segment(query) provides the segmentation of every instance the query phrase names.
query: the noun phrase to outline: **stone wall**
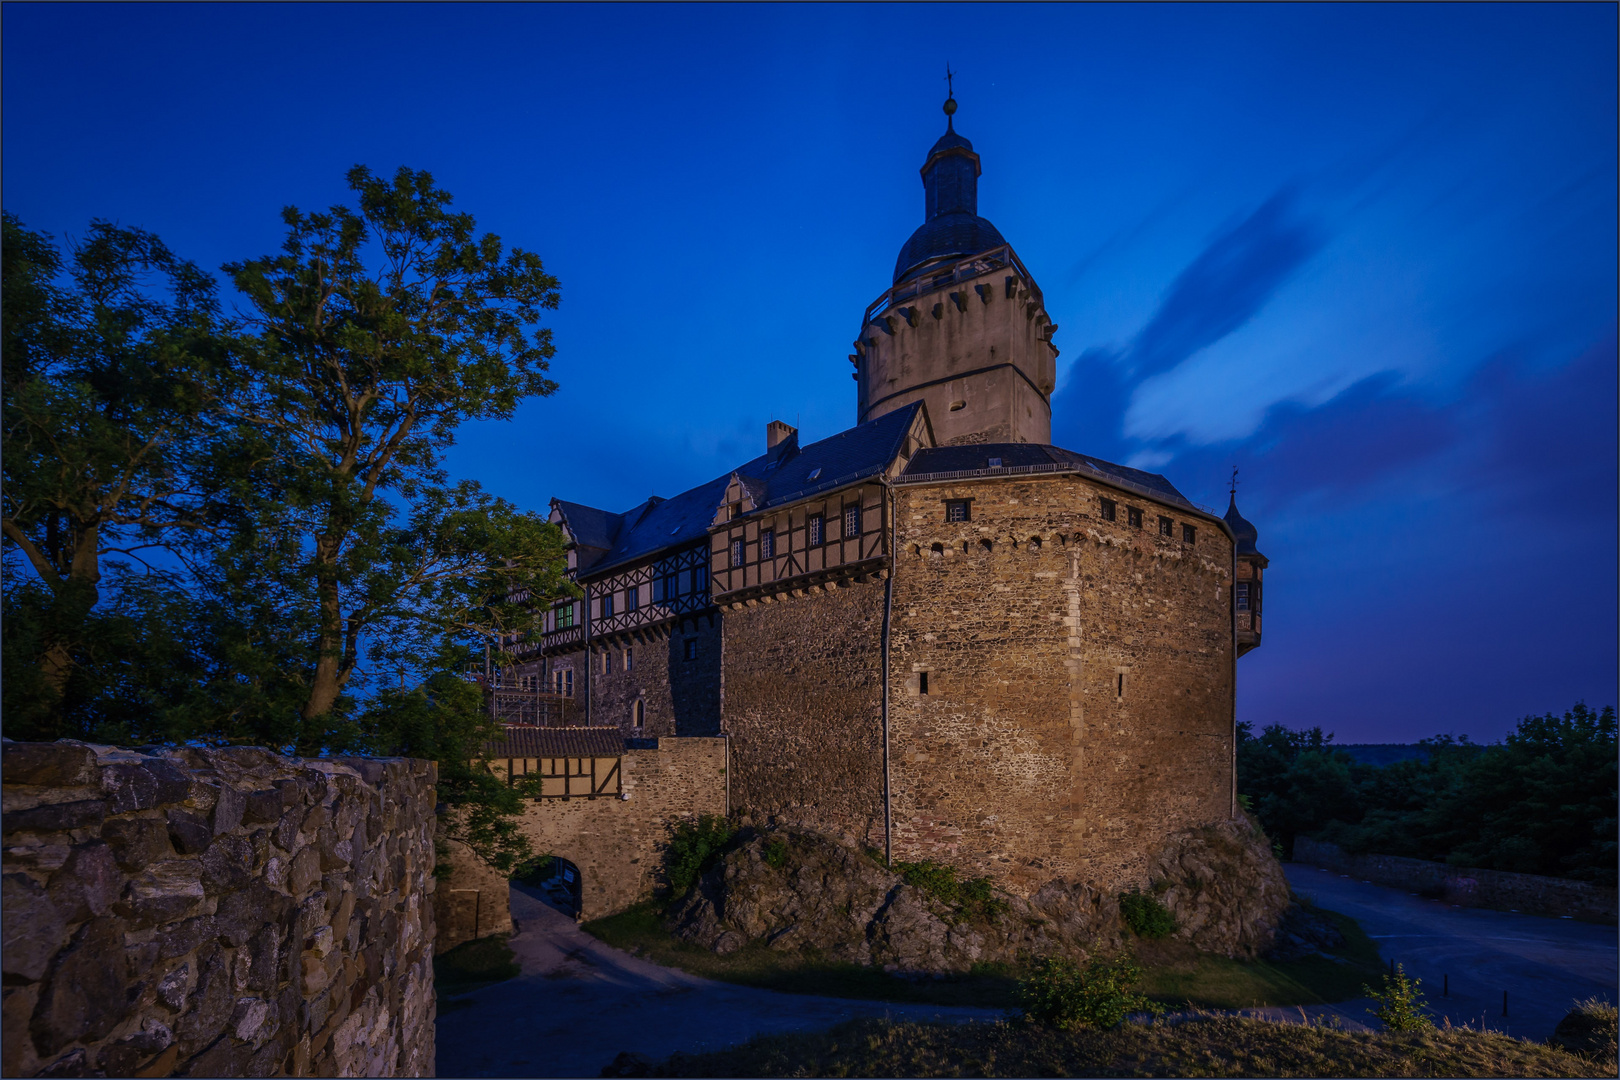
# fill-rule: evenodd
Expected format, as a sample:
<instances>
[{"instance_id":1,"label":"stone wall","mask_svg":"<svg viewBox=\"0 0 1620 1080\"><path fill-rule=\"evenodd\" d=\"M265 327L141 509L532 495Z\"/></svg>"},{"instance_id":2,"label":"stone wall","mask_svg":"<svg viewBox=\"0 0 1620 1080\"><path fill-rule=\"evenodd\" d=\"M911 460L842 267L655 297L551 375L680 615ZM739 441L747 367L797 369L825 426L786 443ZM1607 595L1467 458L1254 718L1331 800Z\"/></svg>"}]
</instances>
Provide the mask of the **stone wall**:
<instances>
[{"instance_id":1,"label":"stone wall","mask_svg":"<svg viewBox=\"0 0 1620 1080\"><path fill-rule=\"evenodd\" d=\"M890 694L894 858L941 858L1026 895L1052 878L1076 879L1110 890L1148 883L1150 853L1174 833L1231 818L1233 664L1230 615L1230 541L1214 521L1070 475L901 487L898 493ZM972 499L969 522L945 522L947 500ZM1102 520L1101 498L1115 501L1117 521ZM1159 514L1172 518L1171 536L1159 535ZM1143 528L1129 525L1130 507L1142 510ZM1197 529L1192 545L1182 540L1183 522Z\"/></svg>"},{"instance_id":2,"label":"stone wall","mask_svg":"<svg viewBox=\"0 0 1620 1080\"><path fill-rule=\"evenodd\" d=\"M621 762L624 798L535 799L523 816L521 826L537 853L557 856L575 864L581 876L581 918L589 920L618 912L649 896L657 884L662 850L672 825L705 814L727 814L726 739L717 737L659 738L653 747L627 750Z\"/></svg>"},{"instance_id":3,"label":"stone wall","mask_svg":"<svg viewBox=\"0 0 1620 1080\"><path fill-rule=\"evenodd\" d=\"M1617 922L1617 890L1583 882L1543 876L1461 867L1411 858L1380 855L1350 855L1334 844L1296 837L1293 850L1294 861L1332 870L1358 879L1439 898L1452 905L1509 910L1550 917L1570 917L1593 922Z\"/></svg>"},{"instance_id":4,"label":"stone wall","mask_svg":"<svg viewBox=\"0 0 1620 1080\"><path fill-rule=\"evenodd\" d=\"M732 804L747 814L775 816L832 833L848 832L881 849L883 842L881 692L881 655L884 582L874 575L864 582L814 587L725 613L724 731L731 740Z\"/></svg>"},{"instance_id":5,"label":"stone wall","mask_svg":"<svg viewBox=\"0 0 1620 1080\"><path fill-rule=\"evenodd\" d=\"M289 759L258 748L190 749L152 755L72 742L6 743L3 749L3 1070L6 1075L433 1075L434 1067L433 925L435 765L401 759Z\"/></svg>"},{"instance_id":6,"label":"stone wall","mask_svg":"<svg viewBox=\"0 0 1620 1080\"><path fill-rule=\"evenodd\" d=\"M719 612L709 612L591 648L591 725L619 727L627 737L712 736L720 734L721 636ZM633 704L639 699L644 704L644 724L639 730L633 723ZM628 671L624 664L627 649L634 659ZM603 654L608 657L608 671L603 671ZM688 641L695 655L687 660Z\"/></svg>"},{"instance_id":7,"label":"stone wall","mask_svg":"<svg viewBox=\"0 0 1620 1080\"><path fill-rule=\"evenodd\" d=\"M462 943L479 938L513 931L508 891L509 879L479 858L468 845L458 840L441 840L439 852L440 875L435 895L436 953L442 954Z\"/></svg>"}]
</instances>

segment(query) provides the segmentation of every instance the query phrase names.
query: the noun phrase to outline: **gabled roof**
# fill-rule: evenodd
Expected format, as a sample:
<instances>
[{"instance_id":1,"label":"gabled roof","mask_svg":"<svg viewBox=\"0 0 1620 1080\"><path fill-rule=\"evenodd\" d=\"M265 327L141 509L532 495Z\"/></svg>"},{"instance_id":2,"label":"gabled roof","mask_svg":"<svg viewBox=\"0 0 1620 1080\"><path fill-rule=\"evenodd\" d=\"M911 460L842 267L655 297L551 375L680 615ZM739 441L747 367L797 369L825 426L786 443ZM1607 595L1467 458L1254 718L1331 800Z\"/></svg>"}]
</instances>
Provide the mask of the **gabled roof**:
<instances>
[{"instance_id":1,"label":"gabled roof","mask_svg":"<svg viewBox=\"0 0 1620 1080\"><path fill-rule=\"evenodd\" d=\"M581 504L554 499L553 504L561 513L569 533L577 546L605 549L612 548L625 516Z\"/></svg>"},{"instance_id":2,"label":"gabled roof","mask_svg":"<svg viewBox=\"0 0 1620 1080\"><path fill-rule=\"evenodd\" d=\"M689 546L706 536L733 476L743 477L754 496L756 511L777 506L883 473L896 458L922 405L919 401L800 449L784 443L715 479L659 503L639 514L640 508L612 518L623 523L609 554L583 570L582 576L594 577L628 563L638 562L662 550ZM578 505L559 503L573 528L568 508Z\"/></svg>"},{"instance_id":3,"label":"gabled roof","mask_svg":"<svg viewBox=\"0 0 1620 1080\"><path fill-rule=\"evenodd\" d=\"M938 447L919 450L900 477L901 481L915 481L938 474L981 473L994 476L996 469L1007 470L1010 475L1017 475L1018 470L1051 472L1072 469L1090 473L1151 495L1196 509L1165 477L1049 445L1022 443L1001 443ZM991 466L991 459L997 459L999 466Z\"/></svg>"}]
</instances>

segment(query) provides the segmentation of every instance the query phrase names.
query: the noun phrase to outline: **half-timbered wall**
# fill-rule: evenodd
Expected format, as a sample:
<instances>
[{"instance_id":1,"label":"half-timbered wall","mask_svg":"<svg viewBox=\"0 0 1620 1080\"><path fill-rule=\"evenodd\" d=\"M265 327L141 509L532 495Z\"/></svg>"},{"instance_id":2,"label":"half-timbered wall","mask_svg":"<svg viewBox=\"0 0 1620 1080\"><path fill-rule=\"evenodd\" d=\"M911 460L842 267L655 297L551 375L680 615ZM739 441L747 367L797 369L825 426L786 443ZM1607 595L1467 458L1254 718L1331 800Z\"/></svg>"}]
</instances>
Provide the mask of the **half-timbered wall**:
<instances>
[{"instance_id":1,"label":"half-timbered wall","mask_svg":"<svg viewBox=\"0 0 1620 1080\"><path fill-rule=\"evenodd\" d=\"M833 492L771 512L746 515L722 526L711 534L711 565L715 600L723 602L729 595L750 589L769 589L773 584L885 557L886 522L883 509L882 487L874 483ZM860 515L859 533L846 535L845 512L856 507ZM774 549L768 557L762 554L761 537L769 531ZM820 517L821 542L814 542L812 519Z\"/></svg>"}]
</instances>

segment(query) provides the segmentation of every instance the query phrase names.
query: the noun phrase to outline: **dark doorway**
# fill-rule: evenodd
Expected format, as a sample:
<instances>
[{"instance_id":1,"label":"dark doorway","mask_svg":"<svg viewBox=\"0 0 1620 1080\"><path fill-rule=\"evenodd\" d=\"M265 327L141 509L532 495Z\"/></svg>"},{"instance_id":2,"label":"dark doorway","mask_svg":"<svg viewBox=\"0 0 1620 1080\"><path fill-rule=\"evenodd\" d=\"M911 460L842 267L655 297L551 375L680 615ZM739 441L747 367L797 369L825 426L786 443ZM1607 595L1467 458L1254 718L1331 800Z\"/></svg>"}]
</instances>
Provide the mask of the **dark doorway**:
<instances>
[{"instance_id":1,"label":"dark doorway","mask_svg":"<svg viewBox=\"0 0 1620 1080\"><path fill-rule=\"evenodd\" d=\"M574 919L578 919L582 908L582 877L577 866L565 859L552 855L547 866L539 871L536 882L539 898L550 906Z\"/></svg>"}]
</instances>

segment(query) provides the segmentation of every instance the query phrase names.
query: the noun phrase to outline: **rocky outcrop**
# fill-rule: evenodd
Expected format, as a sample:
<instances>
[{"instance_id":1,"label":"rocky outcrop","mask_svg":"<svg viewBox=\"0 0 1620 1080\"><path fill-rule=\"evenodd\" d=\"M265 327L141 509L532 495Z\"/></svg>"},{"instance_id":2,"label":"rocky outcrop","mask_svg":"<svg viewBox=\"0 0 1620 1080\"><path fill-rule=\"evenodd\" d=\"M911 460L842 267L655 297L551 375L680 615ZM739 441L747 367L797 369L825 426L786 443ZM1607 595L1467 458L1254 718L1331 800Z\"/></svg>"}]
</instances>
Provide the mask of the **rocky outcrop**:
<instances>
[{"instance_id":1,"label":"rocky outcrop","mask_svg":"<svg viewBox=\"0 0 1620 1080\"><path fill-rule=\"evenodd\" d=\"M189 749L150 754L73 742L19 743L3 743L3 1061L3 1075L431 1075L434 1069L433 924L435 768L432 762L397 759L289 759L258 748Z\"/></svg>"},{"instance_id":2,"label":"rocky outcrop","mask_svg":"<svg viewBox=\"0 0 1620 1080\"><path fill-rule=\"evenodd\" d=\"M965 971L980 962L1012 963L1038 956L1085 957L1089 952L1118 950L1130 933L1120 920L1118 898L1082 882L1052 880L1029 898L997 892L994 910L950 904L910 884L846 838L840 839L796 827L744 831L726 854L668 914L670 930L679 937L725 954L751 944L818 953L824 957L910 973ZM1273 931L1289 901L1287 883L1266 841L1246 824L1212 826L1172 838L1151 862L1160 899L1178 918L1177 936L1200 950L1250 958L1271 947Z\"/></svg>"}]
</instances>

